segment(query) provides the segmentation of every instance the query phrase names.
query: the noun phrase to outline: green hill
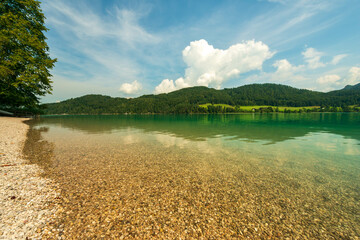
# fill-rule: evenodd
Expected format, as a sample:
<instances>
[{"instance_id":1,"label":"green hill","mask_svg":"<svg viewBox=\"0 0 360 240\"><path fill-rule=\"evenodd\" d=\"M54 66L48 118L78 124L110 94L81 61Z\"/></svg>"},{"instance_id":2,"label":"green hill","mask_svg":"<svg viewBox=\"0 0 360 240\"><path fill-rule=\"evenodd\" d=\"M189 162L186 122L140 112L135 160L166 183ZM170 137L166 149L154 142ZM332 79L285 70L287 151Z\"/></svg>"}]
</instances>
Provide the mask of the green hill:
<instances>
[{"instance_id":1,"label":"green hill","mask_svg":"<svg viewBox=\"0 0 360 240\"><path fill-rule=\"evenodd\" d=\"M350 110L347 106L360 104L360 84L352 86L347 86L343 89L326 93L294 88L289 86L274 84L252 84L235 88L219 90L205 87L194 87L178 90L167 94L151 95L144 95L137 98L128 99L124 98L113 98L108 96L98 95L88 95L64 101L58 103L44 104L45 114L87 114L152 113L205 113L228 112L236 112L241 111L241 106L266 106L266 108L279 106L291 109L301 109L298 107L311 106L320 106L343 107L343 109ZM332 108L338 110L340 108Z\"/></svg>"},{"instance_id":2,"label":"green hill","mask_svg":"<svg viewBox=\"0 0 360 240\"><path fill-rule=\"evenodd\" d=\"M301 89L297 89L289 86L273 84L250 84L252 85L247 85L236 88L228 89L223 90L229 95L230 95L233 100L235 105L261 105L284 106L290 106L295 107L300 106L304 106L321 105L321 102L324 97L324 93Z\"/></svg>"}]
</instances>

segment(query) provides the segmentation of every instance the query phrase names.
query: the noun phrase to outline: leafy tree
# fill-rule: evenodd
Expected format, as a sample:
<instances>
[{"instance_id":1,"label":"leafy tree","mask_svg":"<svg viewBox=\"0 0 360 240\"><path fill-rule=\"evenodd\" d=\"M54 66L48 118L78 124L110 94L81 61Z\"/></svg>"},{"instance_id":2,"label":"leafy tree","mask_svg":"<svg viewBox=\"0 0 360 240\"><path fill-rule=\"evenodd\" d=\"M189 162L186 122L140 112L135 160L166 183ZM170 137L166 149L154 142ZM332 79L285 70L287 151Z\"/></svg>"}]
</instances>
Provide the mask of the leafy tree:
<instances>
[{"instance_id":1,"label":"leafy tree","mask_svg":"<svg viewBox=\"0 0 360 240\"><path fill-rule=\"evenodd\" d=\"M49 70L53 68L56 59L51 59L48 52L49 50L44 33L48 30L44 25L44 21L45 17L40 8L40 2L35 0L1 0L0 5L0 105L8 107L36 107L39 102L39 97L51 92L51 83Z\"/></svg>"}]
</instances>

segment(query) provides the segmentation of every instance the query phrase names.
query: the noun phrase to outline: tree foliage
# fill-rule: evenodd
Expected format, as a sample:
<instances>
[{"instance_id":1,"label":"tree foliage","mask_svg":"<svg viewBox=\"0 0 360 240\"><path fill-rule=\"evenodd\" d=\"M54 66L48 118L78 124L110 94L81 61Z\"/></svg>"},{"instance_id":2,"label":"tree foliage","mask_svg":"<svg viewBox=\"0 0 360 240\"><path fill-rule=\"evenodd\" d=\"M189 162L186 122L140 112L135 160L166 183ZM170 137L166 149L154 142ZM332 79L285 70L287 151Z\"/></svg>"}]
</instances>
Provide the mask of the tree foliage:
<instances>
[{"instance_id":1,"label":"tree foliage","mask_svg":"<svg viewBox=\"0 0 360 240\"><path fill-rule=\"evenodd\" d=\"M313 109L300 109L296 112L313 111L339 111L348 110L348 105L353 105L360 104L360 88L354 87L326 93L298 89L287 86L274 84L251 84L231 89L217 90L205 87L195 87L183 89L166 94L152 95L145 95L134 99L116 98L99 95L88 95L81 97L64 101L59 103L45 104L47 114L99 114L139 113L143 114L152 113L227 113L244 111L240 106L264 105L288 107L319 106ZM279 112L279 108L266 107L254 110L260 112ZM199 105L207 103L211 103L206 108ZM284 112L292 112L289 108ZM223 107L215 104L225 104Z\"/></svg>"},{"instance_id":2,"label":"tree foliage","mask_svg":"<svg viewBox=\"0 0 360 240\"><path fill-rule=\"evenodd\" d=\"M45 17L40 8L40 2L35 0L1 0L0 5L0 105L10 107L35 107L39 102L39 97L51 92L51 75L49 70L53 68L56 59L51 59L49 55L49 50L44 33L48 30L44 25L44 21Z\"/></svg>"}]
</instances>

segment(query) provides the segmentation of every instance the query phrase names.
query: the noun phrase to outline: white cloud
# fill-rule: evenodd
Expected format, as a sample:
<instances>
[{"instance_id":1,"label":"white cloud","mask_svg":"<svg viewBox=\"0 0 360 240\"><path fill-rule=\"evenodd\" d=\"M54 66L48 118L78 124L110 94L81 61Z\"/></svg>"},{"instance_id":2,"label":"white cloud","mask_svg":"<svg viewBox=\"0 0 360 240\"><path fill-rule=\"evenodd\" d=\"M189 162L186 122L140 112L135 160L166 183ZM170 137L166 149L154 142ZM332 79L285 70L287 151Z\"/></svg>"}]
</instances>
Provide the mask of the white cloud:
<instances>
[{"instance_id":1,"label":"white cloud","mask_svg":"<svg viewBox=\"0 0 360 240\"><path fill-rule=\"evenodd\" d=\"M334 56L331 62L334 66L335 65L339 63L342 59L348 56L347 54L342 54Z\"/></svg>"},{"instance_id":2,"label":"white cloud","mask_svg":"<svg viewBox=\"0 0 360 240\"><path fill-rule=\"evenodd\" d=\"M322 84L331 84L338 83L338 81L342 78L339 76L334 74L332 75L328 75L322 76L317 79L317 83Z\"/></svg>"},{"instance_id":3,"label":"white cloud","mask_svg":"<svg viewBox=\"0 0 360 240\"><path fill-rule=\"evenodd\" d=\"M302 54L304 57L305 65L292 65L287 59L283 59L275 61L272 66L276 68L276 72L261 72L261 73L252 75L246 78L245 82L250 84L253 83L264 83L268 82L285 84L300 88L323 91L328 91L337 89L341 86L345 86L347 84L353 85L360 81L360 67L352 67L347 74L343 72L349 70L347 69L341 68L333 69L326 74L319 76L319 72L308 71L316 68L328 66L331 64L336 64L348 55L346 54L342 54L334 56L331 62L322 63L319 59L325 54L313 48L307 48Z\"/></svg>"},{"instance_id":4,"label":"white cloud","mask_svg":"<svg viewBox=\"0 0 360 240\"><path fill-rule=\"evenodd\" d=\"M175 85L173 81L174 80L164 79L159 85L155 87L155 93L158 94L163 93L167 93L173 91L177 90L176 89Z\"/></svg>"},{"instance_id":5,"label":"white cloud","mask_svg":"<svg viewBox=\"0 0 360 240\"><path fill-rule=\"evenodd\" d=\"M268 46L260 41L257 42L253 40L233 45L225 50L215 48L202 38L201 40L192 42L182 52L184 62L186 63L187 67L184 78L180 78L175 81L167 79L163 80L155 89L155 93L170 92L181 88L193 86L204 86L220 88L222 83L240 74L255 70L261 70L264 61L272 57L274 53L270 51Z\"/></svg>"},{"instance_id":6,"label":"white cloud","mask_svg":"<svg viewBox=\"0 0 360 240\"><path fill-rule=\"evenodd\" d=\"M253 75L246 78L246 82L250 84L253 83L279 83L289 85L296 87L304 88L306 86L302 85L310 79L297 73L305 69L304 65L295 66L290 63L287 59L282 59L275 61L272 66L276 68L276 72L262 72L259 74Z\"/></svg>"},{"instance_id":7,"label":"white cloud","mask_svg":"<svg viewBox=\"0 0 360 240\"><path fill-rule=\"evenodd\" d=\"M141 90L142 87L140 83L139 84L136 80L131 83L123 83L121 86L119 90L120 91L127 94L132 94L136 93L140 90Z\"/></svg>"},{"instance_id":8,"label":"white cloud","mask_svg":"<svg viewBox=\"0 0 360 240\"><path fill-rule=\"evenodd\" d=\"M283 60L279 60L274 63L273 66L277 68L277 71L275 71L279 73L290 72L294 72L298 70L300 70L298 69L304 66L294 66L285 59L281 59Z\"/></svg>"},{"instance_id":9,"label":"white cloud","mask_svg":"<svg viewBox=\"0 0 360 240\"><path fill-rule=\"evenodd\" d=\"M174 82L173 80L165 79L157 86L155 88L155 94L166 93L170 92L183 88L191 87L192 86L188 83L184 81L186 80L183 78L179 78Z\"/></svg>"},{"instance_id":10,"label":"white cloud","mask_svg":"<svg viewBox=\"0 0 360 240\"><path fill-rule=\"evenodd\" d=\"M316 82L319 84L317 88L318 90L325 91L329 91L333 90L338 89L347 85L354 85L359 83L360 81L360 67L351 67L345 77L343 77L343 78L338 75L334 74L330 74L319 77Z\"/></svg>"},{"instance_id":11,"label":"white cloud","mask_svg":"<svg viewBox=\"0 0 360 240\"><path fill-rule=\"evenodd\" d=\"M276 72L272 74L270 74L268 81L275 82L297 82L305 79L301 76L296 74L299 70L303 69L305 67L303 65L297 66L292 65L288 60L284 59L276 61L273 65L273 66L277 68Z\"/></svg>"},{"instance_id":12,"label":"white cloud","mask_svg":"<svg viewBox=\"0 0 360 240\"><path fill-rule=\"evenodd\" d=\"M315 69L320 67L324 67L325 65L324 63L320 61L320 59L323 54L323 53L317 51L313 48L307 48L306 51L302 52L302 56L303 55L305 60L308 64L308 67L311 69Z\"/></svg>"},{"instance_id":13,"label":"white cloud","mask_svg":"<svg viewBox=\"0 0 360 240\"><path fill-rule=\"evenodd\" d=\"M357 84L360 82L360 67L352 67L349 71L349 76L346 78L345 83L346 84L352 85Z\"/></svg>"}]
</instances>

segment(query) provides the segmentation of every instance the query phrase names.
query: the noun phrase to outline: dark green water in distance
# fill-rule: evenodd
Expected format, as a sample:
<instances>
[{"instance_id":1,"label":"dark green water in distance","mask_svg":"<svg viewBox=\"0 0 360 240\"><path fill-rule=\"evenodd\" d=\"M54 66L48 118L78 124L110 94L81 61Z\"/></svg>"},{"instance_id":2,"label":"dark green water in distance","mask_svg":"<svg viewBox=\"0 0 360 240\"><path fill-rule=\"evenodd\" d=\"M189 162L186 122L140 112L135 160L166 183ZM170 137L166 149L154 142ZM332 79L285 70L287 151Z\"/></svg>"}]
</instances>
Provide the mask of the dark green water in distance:
<instances>
[{"instance_id":1,"label":"dark green water in distance","mask_svg":"<svg viewBox=\"0 0 360 240\"><path fill-rule=\"evenodd\" d=\"M215 138L220 136L231 136L238 139L259 140L269 141L273 143L290 139L297 137L302 137L309 133L324 132L336 134L356 140L360 140L360 133L359 129L360 123L360 119L359 114L345 113L326 113L320 114L316 113L314 114L254 114L220 115L117 115L83 116L55 116L43 118L39 123L43 123L55 125L74 130L82 131L89 134L95 134L110 133L117 130L131 128L143 130L145 132L152 132L175 135L190 140L204 140L208 138Z\"/></svg>"},{"instance_id":2,"label":"dark green water in distance","mask_svg":"<svg viewBox=\"0 0 360 240\"><path fill-rule=\"evenodd\" d=\"M69 237L117 237L121 236L144 237L153 236L169 238L178 237L215 237L219 238L236 237L269 237L346 238L360 237L360 113L311 113L307 114L246 114L212 115L114 115L92 116L45 116L30 123L33 128L24 151L32 161L44 166L48 176L56 180L64 198L71 199L71 205L66 201L58 203L70 213L58 219L56 227L62 226L62 233ZM104 211L112 218L104 224ZM93 214L91 221L80 216ZM93 231L87 230L92 223ZM143 209L136 213L130 210ZM96 215L94 209L101 209ZM104 196L95 202L99 195ZM91 204L90 197L96 204ZM119 201L116 196L122 196Z\"/></svg>"}]
</instances>

